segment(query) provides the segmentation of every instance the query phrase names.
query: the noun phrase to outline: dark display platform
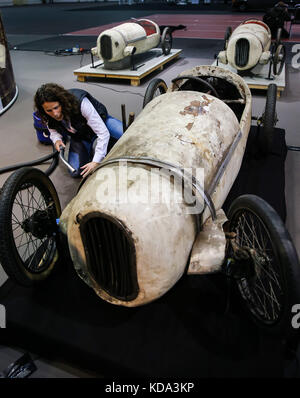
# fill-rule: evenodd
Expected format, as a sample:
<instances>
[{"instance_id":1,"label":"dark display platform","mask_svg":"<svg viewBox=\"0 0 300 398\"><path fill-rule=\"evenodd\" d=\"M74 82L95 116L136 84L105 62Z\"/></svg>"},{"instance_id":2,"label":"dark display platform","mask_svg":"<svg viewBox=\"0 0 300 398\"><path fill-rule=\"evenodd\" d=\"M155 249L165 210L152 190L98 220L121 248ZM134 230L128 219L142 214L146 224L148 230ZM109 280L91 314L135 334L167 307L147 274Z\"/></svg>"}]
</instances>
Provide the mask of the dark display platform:
<instances>
[{"instance_id":1,"label":"dark display platform","mask_svg":"<svg viewBox=\"0 0 300 398\"><path fill-rule=\"evenodd\" d=\"M151 377L166 376L189 377L283 377L284 365L283 344L279 338L262 333L249 319L247 313L241 305L241 297L232 290L229 296L225 278L220 274L205 276L183 276L177 284L159 300L141 307L129 308L115 306L101 300L76 274L71 263L60 262L48 280L34 288L23 288L8 280L0 290L0 303L6 306L7 324L5 342L39 354L50 359L62 359L75 365L95 371L102 376L140 376ZM254 144L256 129L252 127L241 171L224 205L225 211L234 198L245 193L257 194L267 200L285 221L286 211L284 190L285 180L284 167L286 155L285 130L276 129L273 153L265 157L260 156Z\"/></svg>"}]
</instances>

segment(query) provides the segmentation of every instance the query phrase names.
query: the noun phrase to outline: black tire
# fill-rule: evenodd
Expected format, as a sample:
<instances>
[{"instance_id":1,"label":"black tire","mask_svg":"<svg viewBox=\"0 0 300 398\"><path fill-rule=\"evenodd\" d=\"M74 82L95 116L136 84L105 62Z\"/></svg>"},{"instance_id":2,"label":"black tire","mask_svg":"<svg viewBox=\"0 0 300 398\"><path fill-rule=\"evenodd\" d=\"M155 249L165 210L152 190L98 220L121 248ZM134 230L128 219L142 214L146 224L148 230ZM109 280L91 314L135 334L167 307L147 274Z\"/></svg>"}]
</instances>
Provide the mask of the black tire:
<instances>
[{"instance_id":1,"label":"black tire","mask_svg":"<svg viewBox=\"0 0 300 398\"><path fill-rule=\"evenodd\" d=\"M277 84L270 84L267 91L267 95L265 108L264 112L262 116L262 122L259 128L258 140L260 149L264 154L268 154L272 151L274 132L274 128L277 121L276 109L277 93Z\"/></svg>"},{"instance_id":2,"label":"black tire","mask_svg":"<svg viewBox=\"0 0 300 398\"><path fill-rule=\"evenodd\" d=\"M165 27L162 34L161 39L161 41L162 51L164 55L168 55L170 52L172 48L172 35L171 30L169 27Z\"/></svg>"},{"instance_id":3,"label":"black tire","mask_svg":"<svg viewBox=\"0 0 300 398\"><path fill-rule=\"evenodd\" d=\"M228 41L232 33L232 27L230 26L229 25L226 29L224 37L224 46L223 50L226 50L228 45Z\"/></svg>"},{"instance_id":4,"label":"black tire","mask_svg":"<svg viewBox=\"0 0 300 398\"><path fill-rule=\"evenodd\" d=\"M277 30L276 37L275 46L277 47L280 43L281 45L282 30L282 28L278 28Z\"/></svg>"},{"instance_id":5,"label":"black tire","mask_svg":"<svg viewBox=\"0 0 300 398\"><path fill-rule=\"evenodd\" d=\"M30 286L46 278L52 270L58 258L57 245L57 232L56 219L59 218L61 211L59 200L54 186L51 181L41 170L29 167L24 167L12 173L3 186L0 197L0 262L8 276L18 283L24 286Z\"/></svg>"},{"instance_id":6,"label":"black tire","mask_svg":"<svg viewBox=\"0 0 300 398\"><path fill-rule=\"evenodd\" d=\"M162 94L166 93L167 89L167 85L164 80L160 79L161 78L156 78L151 81L148 86L145 93L144 98L143 104L143 108L155 97Z\"/></svg>"},{"instance_id":7,"label":"black tire","mask_svg":"<svg viewBox=\"0 0 300 398\"><path fill-rule=\"evenodd\" d=\"M280 75L282 71L285 62L286 56L286 50L284 45L283 44L279 44L275 49L275 51L273 57L273 74L276 76Z\"/></svg>"},{"instance_id":8,"label":"black tire","mask_svg":"<svg viewBox=\"0 0 300 398\"><path fill-rule=\"evenodd\" d=\"M244 195L237 198L231 205L228 211L229 230L236 233L234 240L240 247L250 246L254 250L252 270L236 279L237 286L250 315L254 322L266 331L290 338L297 332L292 327L291 320L294 315L291 310L293 305L300 302L300 267L297 253L288 232L279 216L273 208L260 197L253 195ZM228 249L227 255L232 256L232 249Z\"/></svg>"}]
</instances>

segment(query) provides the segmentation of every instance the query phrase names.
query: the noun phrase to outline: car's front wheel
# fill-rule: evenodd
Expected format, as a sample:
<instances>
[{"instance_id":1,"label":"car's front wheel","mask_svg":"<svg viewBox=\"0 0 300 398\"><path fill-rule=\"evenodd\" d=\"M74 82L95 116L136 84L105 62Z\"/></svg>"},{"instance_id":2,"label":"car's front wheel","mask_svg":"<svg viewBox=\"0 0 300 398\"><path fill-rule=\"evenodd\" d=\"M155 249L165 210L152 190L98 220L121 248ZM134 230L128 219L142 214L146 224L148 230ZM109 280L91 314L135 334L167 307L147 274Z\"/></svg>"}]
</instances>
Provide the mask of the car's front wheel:
<instances>
[{"instance_id":1,"label":"car's front wheel","mask_svg":"<svg viewBox=\"0 0 300 398\"><path fill-rule=\"evenodd\" d=\"M28 286L45 279L51 272L58 258L57 245L57 220L60 216L61 210L58 196L52 182L41 170L30 167L23 167L9 176L1 190L0 201L0 262L8 276L21 285Z\"/></svg>"},{"instance_id":2,"label":"car's front wheel","mask_svg":"<svg viewBox=\"0 0 300 398\"><path fill-rule=\"evenodd\" d=\"M254 321L261 327L270 332L287 336L293 335L295 331L292 327L292 306L296 303L300 303L300 266L297 253L289 234L277 212L266 202L261 198L255 195L241 195L231 204L227 216L229 220L227 235L229 237L227 247L227 258L235 264L230 266L234 270L233 275L244 303Z\"/></svg>"}]
</instances>

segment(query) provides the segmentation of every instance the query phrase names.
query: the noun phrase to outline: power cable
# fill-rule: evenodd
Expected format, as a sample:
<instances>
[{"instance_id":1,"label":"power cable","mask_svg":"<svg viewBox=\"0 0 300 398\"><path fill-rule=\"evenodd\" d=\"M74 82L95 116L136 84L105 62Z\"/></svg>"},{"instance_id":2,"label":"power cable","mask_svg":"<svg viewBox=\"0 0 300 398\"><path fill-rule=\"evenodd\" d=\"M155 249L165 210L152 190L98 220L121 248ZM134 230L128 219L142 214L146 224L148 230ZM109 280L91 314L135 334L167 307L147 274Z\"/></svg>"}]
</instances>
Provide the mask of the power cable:
<instances>
[{"instance_id":1,"label":"power cable","mask_svg":"<svg viewBox=\"0 0 300 398\"><path fill-rule=\"evenodd\" d=\"M80 68L82 65L83 58L85 54L90 54L90 50L87 50L83 48L79 48L78 51L74 52L72 47L69 49L57 50L44 52L46 55L61 56L77 55L81 55L80 64ZM109 88L96 83L88 83L86 84L94 85L98 86L104 89L119 93L130 94L140 96L144 99L144 95L139 93L135 93L130 91L125 90L125 91Z\"/></svg>"},{"instance_id":2,"label":"power cable","mask_svg":"<svg viewBox=\"0 0 300 398\"><path fill-rule=\"evenodd\" d=\"M51 51L35 50L35 51L43 51L45 55L54 56L70 56L79 55L81 56L80 63L80 68L82 65L82 63L84 55L90 53L90 50L82 49L84 48L79 48L79 51L75 52L74 53L73 48L69 48L71 49L57 49L53 51ZM114 92L128 94L136 95L141 97L144 98L144 95L139 93L135 93L130 91L125 90L125 91L109 88L96 83L88 83L86 84L96 85L100 87ZM21 50L26 51L25 48ZM17 50L17 47L13 48ZM34 50L28 50L29 51L34 51Z\"/></svg>"},{"instance_id":3,"label":"power cable","mask_svg":"<svg viewBox=\"0 0 300 398\"><path fill-rule=\"evenodd\" d=\"M58 150L57 152L54 146L53 147L53 152L50 154L36 160L31 161L23 163L20 163L2 168L0 168L0 174L16 170L22 167L29 167L41 164L51 159L52 159L52 161L49 167L44 173L48 176L53 172L56 167L58 163Z\"/></svg>"},{"instance_id":4,"label":"power cable","mask_svg":"<svg viewBox=\"0 0 300 398\"><path fill-rule=\"evenodd\" d=\"M126 93L134 95L141 96L143 99L144 97L144 95L139 93L135 93L130 91L125 90L125 91L113 89L108 87L102 86L101 84L95 83L86 82L87 84L94 85L98 86L104 89L105 89L119 93Z\"/></svg>"},{"instance_id":5,"label":"power cable","mask_svg":"<svg viewBox=\"0 0 300 398\"><path fill-rule=\"evenodd\" d=\"M300 151L300 147L298 146L287 146L287 149L291 151Z\"/></svg>"}]
</instances>

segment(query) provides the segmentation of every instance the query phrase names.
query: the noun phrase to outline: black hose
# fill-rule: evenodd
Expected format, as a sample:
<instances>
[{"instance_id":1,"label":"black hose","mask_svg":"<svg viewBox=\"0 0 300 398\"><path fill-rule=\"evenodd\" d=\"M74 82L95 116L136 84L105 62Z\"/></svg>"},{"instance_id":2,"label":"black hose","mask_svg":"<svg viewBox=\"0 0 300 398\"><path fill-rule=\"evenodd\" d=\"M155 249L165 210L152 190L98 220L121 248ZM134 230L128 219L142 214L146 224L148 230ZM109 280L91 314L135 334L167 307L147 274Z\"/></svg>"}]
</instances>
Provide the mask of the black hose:
<instances>
[{"instance_id":1,"label":"black hose","mask_svg":"<svg viewBox=\"0 0 300 398\"><path fill-rule=\"evenodd\" d=\"M58 159L59 152L55 150L55 148L53 145L53 154L52 152L53 159L50 165L46 171L45 172L45 173L48 177L56 168L58 164L59 158Z\"/></svg>"},{"instance_id":2,"label":"black hose","mask_svg":"<svg viewBox=\"0 0 300 398\"><path fill-rule=\"evenodd\" d=\"M23 167L28 167L38 165L43 163L47 161L48 160L53 159L49 167L44 173L48 176L54 171L57 166L58 162L58 150L57 152L54 146L53 147L53 153L49 155L47 155L39 159L32 161L13 165L2 168L0 168L0 174L16 170Z\"/></svg>"},{"instance_id":3,"label":"black hose","mask_svg":"<svg viewBox=\"0 0 300 398\"><path fill-rule=\"evenodd\" d=\"M293 151L300 151L300 147L296 146L287 146L287 149Z\"/></svg>"}]
</instances>

